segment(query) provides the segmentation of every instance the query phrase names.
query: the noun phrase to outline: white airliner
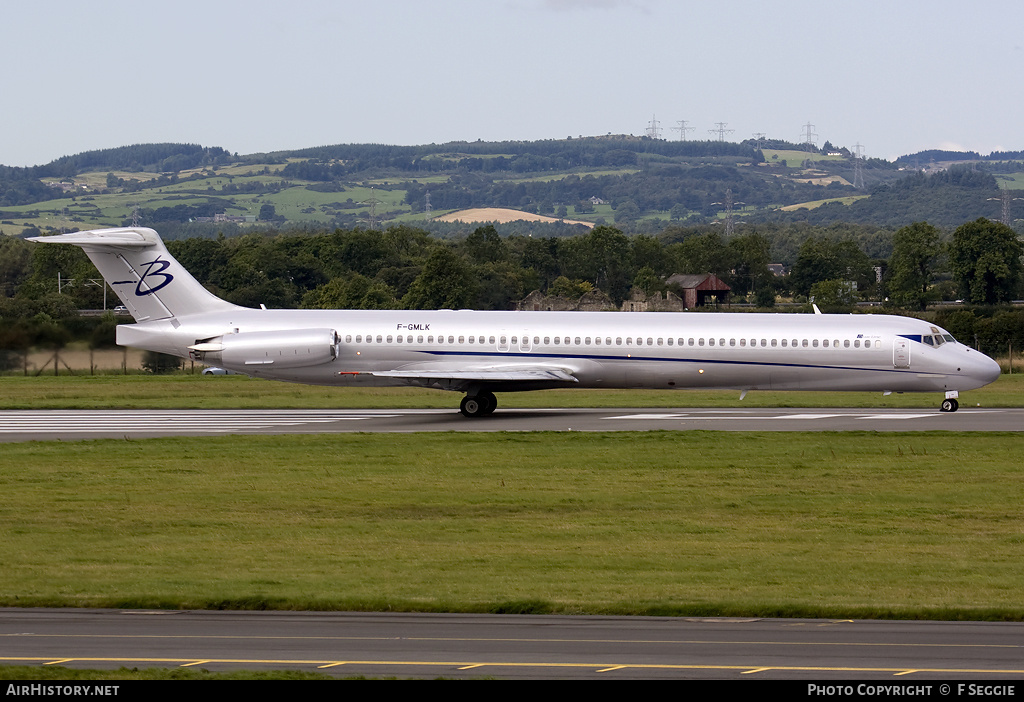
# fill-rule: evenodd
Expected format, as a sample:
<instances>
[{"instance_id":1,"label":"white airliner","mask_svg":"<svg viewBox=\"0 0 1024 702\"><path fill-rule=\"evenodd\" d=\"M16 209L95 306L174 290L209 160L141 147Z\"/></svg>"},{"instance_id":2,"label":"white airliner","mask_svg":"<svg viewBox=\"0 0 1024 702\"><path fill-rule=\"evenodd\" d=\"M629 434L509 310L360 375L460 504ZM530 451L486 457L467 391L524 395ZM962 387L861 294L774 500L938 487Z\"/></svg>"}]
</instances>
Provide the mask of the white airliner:
<instances>
[{"instance_id":1,"label":"white airliner","mask_svg":"<svg viewBox=\"0 0 1024 702\"><path fill-rule=\"evenodd\" d=\"M496 407L495 393L561 387L604 388L731 388L741 390L777 390L945 392L941 411L956 411L959 391L978 388L996 380L1001 370L992 359L954 340L949 333L922 320L888 315L573 312L436 310L276 310L238 307L211 294L172 258L155 231L145 228L115 228L33 238L36 242L80 245L137 322L117 327L116 343L191 359L256 377L319 385L410 385L464 392L460 411L469 418L489 415Z\"/></svg>"}]
</instances>

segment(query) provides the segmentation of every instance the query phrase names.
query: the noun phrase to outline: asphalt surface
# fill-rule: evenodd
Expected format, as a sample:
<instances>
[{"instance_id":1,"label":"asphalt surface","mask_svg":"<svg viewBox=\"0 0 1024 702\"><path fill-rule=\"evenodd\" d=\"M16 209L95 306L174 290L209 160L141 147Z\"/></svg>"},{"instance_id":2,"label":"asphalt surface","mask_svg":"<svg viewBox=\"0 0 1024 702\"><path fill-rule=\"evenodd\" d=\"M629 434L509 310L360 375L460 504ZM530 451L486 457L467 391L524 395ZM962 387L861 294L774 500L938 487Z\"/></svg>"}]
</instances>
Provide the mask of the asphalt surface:
<instances>
[{"instance_id":1,"label":"asphalt surface","mask_svg":"<svg viewBox=\"0 0 1024 702\"><path fill-rule=\"evenodd\" d=\"M343 676L463 677L597 679L712 679L885 680L894 685L917 685L929 680L1019 680L1024 673L1024 624L1008 623L769 619L712 619L507 615L0 609L0 665L59 665L72 668L167 667L200 667L214 672L234 669L308 670Z\"/></svg>"},{"instance_id":2,"label":"asphalt surface","mask_svg":"<svg viewBox=\"0 0 1024 702\"><path fill-rule=\"evenodd\" d=\"M629 431L666 430L767 431L1024 431L1024 408L992 409L965 407L954 413L942 413L935 409L847 409L831 408L627 409L587 408L565 409L500 409L487 418L467 419L454 409L402 410L50 410L0 411L0 442L61 439L136 438L176 435L195 436L225 434L463 431Z\"/></svg>"}]
</instances>

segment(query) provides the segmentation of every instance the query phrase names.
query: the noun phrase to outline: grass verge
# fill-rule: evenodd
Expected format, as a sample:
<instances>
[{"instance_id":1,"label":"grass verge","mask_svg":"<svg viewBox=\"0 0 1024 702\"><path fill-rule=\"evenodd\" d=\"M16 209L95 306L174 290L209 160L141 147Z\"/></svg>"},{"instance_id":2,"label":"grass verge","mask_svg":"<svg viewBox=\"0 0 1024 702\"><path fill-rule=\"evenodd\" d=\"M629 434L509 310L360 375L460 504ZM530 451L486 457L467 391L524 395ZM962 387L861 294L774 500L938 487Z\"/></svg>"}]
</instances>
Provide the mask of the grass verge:
<instances>
[{"instance_id":1,"label":"grass verge","mask_svg":"<svg viewBox=\"0 0 1024 702\"><path fill-rule=\"evenodd\" d=\"M0 377L0 409L165 408L458 408L460 394L415 388L318 387L253 379L242 376L132 375ZM568 389L499 394L500 408L567 407L805 407L936 408L941 400L941 393L909 393L884 396L880 393L781 392L751 391L741 403L738 391L686 390L592 390ZM961 406L1017 407L1024 403L1024 374L1003 375L993 385L961 394Z\"/></svg>"},{"instance_id":2,"label":"grass verge","mask_svg":"<svg viewBox=\"0 0 1024 702\"><path fill-rule=\"evenodd\" d=\"M720 432L497 434L332 435L180 438L7 444L0 459L0 605L50 606L601 613L666 615L825 616L1024 620L1019 588L1024 572L1024 485L1017 434L727 433Z\"/></svg>"}]
</instances>

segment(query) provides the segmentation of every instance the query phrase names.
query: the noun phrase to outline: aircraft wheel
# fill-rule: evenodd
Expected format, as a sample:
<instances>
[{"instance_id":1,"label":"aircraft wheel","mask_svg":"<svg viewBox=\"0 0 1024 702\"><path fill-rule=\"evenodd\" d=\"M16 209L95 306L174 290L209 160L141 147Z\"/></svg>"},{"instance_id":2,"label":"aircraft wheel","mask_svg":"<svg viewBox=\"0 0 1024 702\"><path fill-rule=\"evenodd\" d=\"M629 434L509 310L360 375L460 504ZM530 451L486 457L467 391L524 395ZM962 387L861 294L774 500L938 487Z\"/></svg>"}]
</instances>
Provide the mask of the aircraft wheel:
<instances>
[{"instance_id":1,"label":"aircraft wheel","mask_svg":"<svg viewBox=\"0 0 1024 702\"><path fill-rule=\"evenodd\" d=\"M940 407L940 411L945 412L953 412L957 411L958 407L958 400L954 399L947 399L942 402Z\"/></svg>"},{"instance_id":2,"label":"aircraft wheel","mask_svg":"<svg viewBox=\"0 0 1024 702\"><path fill-rule=\"evenodd\" d=\"M486 415L487 403L478 396L471 396L467 395L462 401L460 405L460 412L466 417L479 417Z\"/></svg>"},{"instance_id":3,"label":"aircraft wheel","mask_svg":"<svg viewBox=\"0 0 1024 702\"><path fill-rule=\"evenodd\" d=\"M489 415L493 413L497 406L497 399L493 393L489 392L483 392L479 397L481 401L485 403L485 409L483 412L484 415Z\"/></svg>"}]
</instances>

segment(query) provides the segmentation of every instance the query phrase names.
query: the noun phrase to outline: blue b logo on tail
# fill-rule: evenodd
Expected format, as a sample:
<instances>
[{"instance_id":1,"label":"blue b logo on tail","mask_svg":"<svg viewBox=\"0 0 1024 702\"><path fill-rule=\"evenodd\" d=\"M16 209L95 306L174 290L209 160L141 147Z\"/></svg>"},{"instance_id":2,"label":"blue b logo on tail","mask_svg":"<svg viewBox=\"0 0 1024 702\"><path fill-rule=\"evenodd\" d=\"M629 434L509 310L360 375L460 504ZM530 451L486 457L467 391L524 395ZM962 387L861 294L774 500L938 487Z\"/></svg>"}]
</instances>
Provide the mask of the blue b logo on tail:
<instances>
[{"instance_id":1,"label":"blue b logo on tail","mask_svg":"<svg viewBox=\"0 0 1024 702\"><path fill-rule=\"evenodd\" d=\"M162 260L159 255L155 260L141 264L147 267L136 284L135 293L136 296L144 296L152 294L167 286L173 279L173 275L162 272L170 266L170 261ZM135 281L115 281L112 285L130 284ZM158 284L154 285L147 279L158 278L163 279ZM142 289L144 284L147 289Z\"/></svg>"}]
</instances>

